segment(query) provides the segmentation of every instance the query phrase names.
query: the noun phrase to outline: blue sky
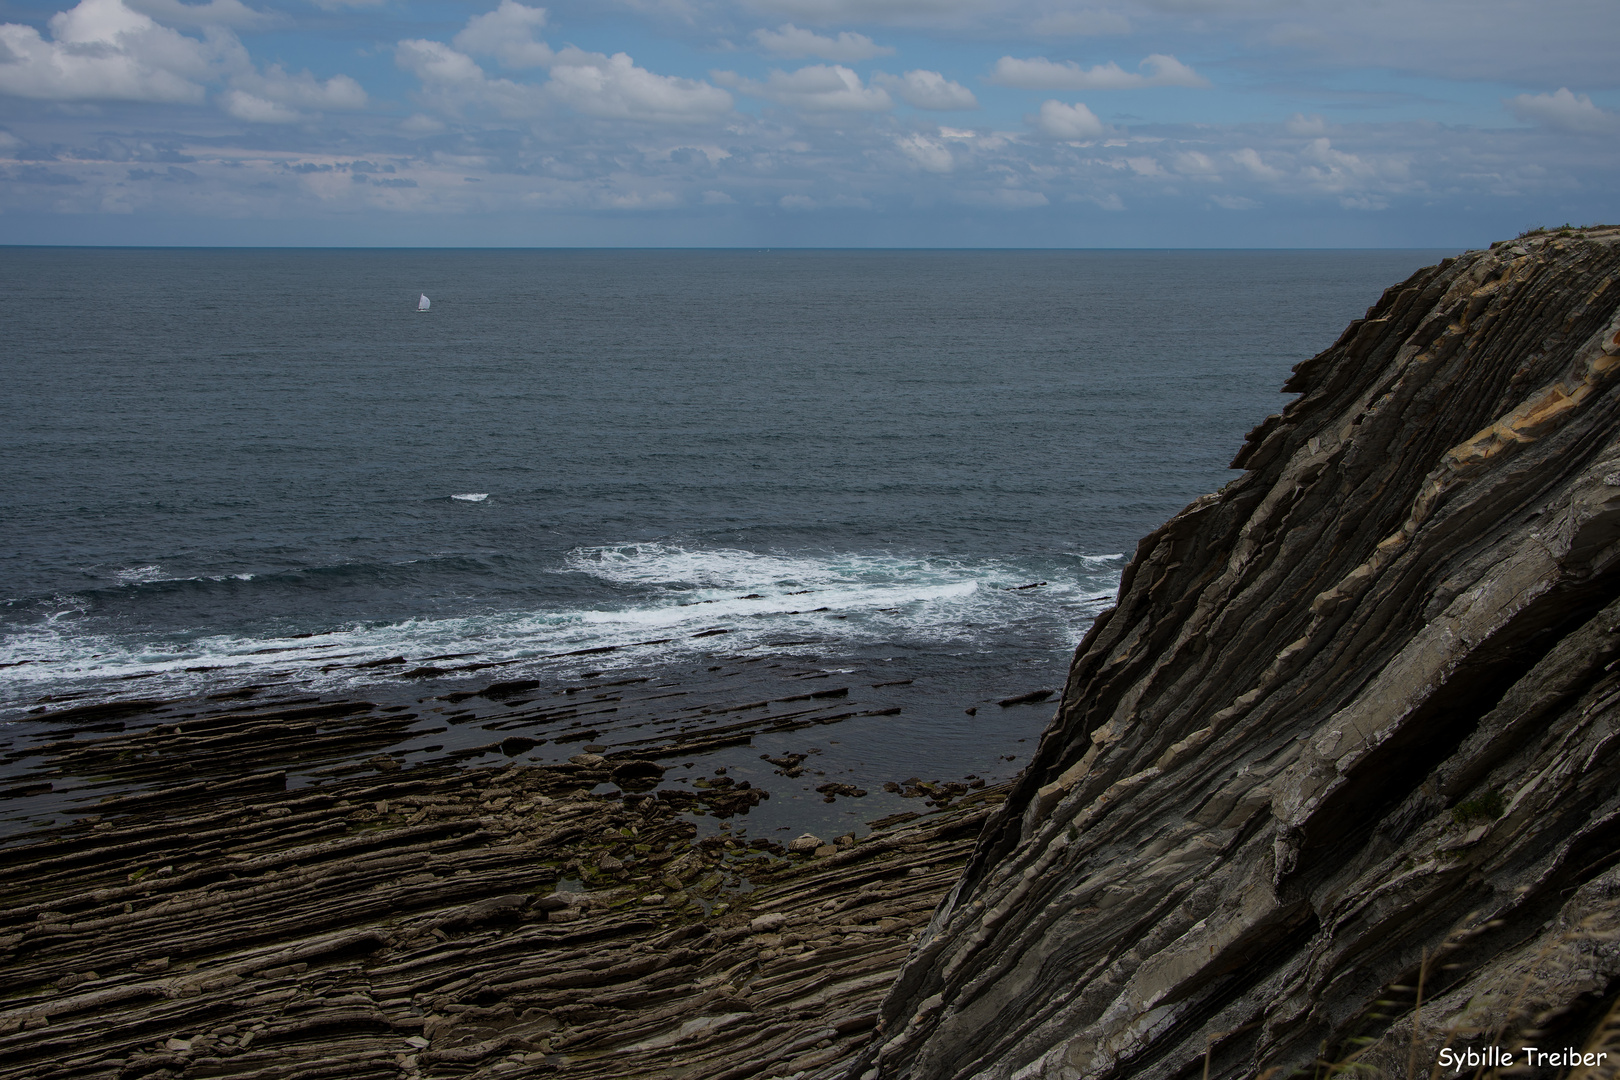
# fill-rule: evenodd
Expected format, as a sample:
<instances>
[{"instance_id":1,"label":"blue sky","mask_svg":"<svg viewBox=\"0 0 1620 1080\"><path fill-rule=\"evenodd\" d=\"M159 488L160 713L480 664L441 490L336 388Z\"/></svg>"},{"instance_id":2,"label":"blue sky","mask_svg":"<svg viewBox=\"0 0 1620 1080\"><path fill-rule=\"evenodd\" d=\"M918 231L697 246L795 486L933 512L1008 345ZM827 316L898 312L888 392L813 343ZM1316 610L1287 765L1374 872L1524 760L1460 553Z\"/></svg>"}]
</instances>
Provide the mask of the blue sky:
<instances>
[{"instance_id":1,"label":"blue sky","mask_svg":"<svg viewBox=\"0 0 1620 1080\"><path fill-rule=\"evenodd\" d=\"M1620 221L1620 4L1613 0L1094 0L602 0L532 5L515 0L83 0L71 5L0 0L0 243L631 246L1475 247L1535 225Z\"/></svg>"}]
</instances>

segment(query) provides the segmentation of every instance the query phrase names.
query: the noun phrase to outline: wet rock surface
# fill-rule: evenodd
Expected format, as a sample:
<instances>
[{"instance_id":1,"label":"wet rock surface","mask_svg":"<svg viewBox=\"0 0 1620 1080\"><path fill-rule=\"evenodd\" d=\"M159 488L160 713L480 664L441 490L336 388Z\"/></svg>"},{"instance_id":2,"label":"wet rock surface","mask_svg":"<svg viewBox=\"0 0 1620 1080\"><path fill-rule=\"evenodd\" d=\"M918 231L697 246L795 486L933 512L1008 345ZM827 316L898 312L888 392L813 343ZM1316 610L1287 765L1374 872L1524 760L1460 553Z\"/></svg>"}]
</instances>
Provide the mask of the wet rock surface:
<instances>
[{"instance_id":1,"label":"wet rock surface","mask_svg":"<svg viewBox=\"0 0 1620 1080\"><path fill-rule=\"evenodd\" d=\"M619 766L595 754L578 763L479 770L423 767L286 790L280 771L162 786L103 804L102 812L0 847L0 965L8 992L0 1005L0 1078L367 1078L560 1075L585 1077L826 1075L838 1072L871 1035L881 997L938 899L953 882L1000 791L957 811L802 854L722 831L703 838L663 792L591 794ZM675 793L698 801L727 799L724 789Z\"/></svg>"},{"instance_id":2,"label":"wet rock surface","mask_svg":"<svg viewBox=\"0 0 1620 1080\"><path fill-rule=\"evenodd\" d=\"M278 681L223 686L215 693L173 700L144 696L102 701L43 698L23 712L0 717L0 838L90 811L102 796L124 797L183 776L204 785L270 770L285 771L292 786L448 763L487 768L507 763L560 764L592 753L613 765L604 782L628 791L692 784L709 771L732 780L734 812L775 819L771 827L844 829L900 809L878 791L865 802L822 811L824 783L869 790L914 758L908 748L961 708L954 678L884 680L895 666L885 661L869 669L807 665L807 657L747 652L692 666L672 665L641 672L549 670L565 660L535 661L544 678L514 679L501 667L450 656L408 657L414 667L440 666L440 675L400 681L391 665L377 670L362 693L315 693L306 672L289 671ZM986 756L1035 736L1041 715L1031 709L982 733ZM1005 780L1019 767L1006 757L991 767ZM336 672L351 665L336 655L326 667ZM750 788L770 790L778 801L744 793ZM978 755L968 768L986 771Z\"/></svg>"},{"instance_id":3,"label":"wet rock surface","mask_svg":"<svg viewBox=\"0 0 1620 1080\"><path fill-rule=\"evenodd\" d=\"M1442 1046L1581 1046L1620 986L1620 507L1620 230L1536 236L1441 263L1392 288L1327 351L1299 365L1284 390L1302 396L1254 430L1234 463L1244 473L1143 539L1123 577L1119 600L1080 643L1055 721L886 1001L881 1037L852 1077L1247 1077L1310 1072L1319 1058L1394 1075L1427 1075Z\"/></svg>"},{"instance_id":4,"label":"wet rock surface","mask_svg":"<svg viewBox=\"0 0 1620 1080\"><path fill-rule=\"evenodd\" d=\"M1000 789L950 815L891 814L879 794L840 814L813 789L860 759L829 763L852 730L928 706L911 679L846 684L796 658L744 655L694 670L571 672L523 681L445 656L389 659L364 699L327 700L289 678L181 700L39 701L27 720L0 729L0 983L0 1077L304 1078L574 1075L591 1077L831 1075L841 1071L873 1033L877 1006L913 938L958 872ZM797 853L784 845L808 827L834 838ZM777 772L761 752L802 767Z\"/></svg>"}]
</instances>

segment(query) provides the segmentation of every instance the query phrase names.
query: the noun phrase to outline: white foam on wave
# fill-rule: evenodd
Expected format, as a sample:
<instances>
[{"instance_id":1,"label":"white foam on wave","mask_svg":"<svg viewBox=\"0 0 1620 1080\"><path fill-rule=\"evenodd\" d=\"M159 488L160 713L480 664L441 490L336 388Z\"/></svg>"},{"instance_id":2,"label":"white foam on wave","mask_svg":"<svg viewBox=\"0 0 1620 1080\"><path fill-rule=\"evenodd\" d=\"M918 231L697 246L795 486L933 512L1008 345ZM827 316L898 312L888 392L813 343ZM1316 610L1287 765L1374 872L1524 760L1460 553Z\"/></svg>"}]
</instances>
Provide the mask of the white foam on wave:
<instances>
[{"instance_id":1,"label":"white foam on wave","mask_svg":"<svg viewBox=\"0 0 1620 1080\"><path fill-rule=\"evenodd\" d=\"M770 588L795 589L840 586L913 586L968 582L1001 587L1028 581L1030 571L1005 561L990 560L973 563L947 557L909 555L884 552L808 554L789 555L720 548L689 549L662 541L640 544L576 548L567 555L566 568L618 585L630 585L674 591L709 590L757 591Z\"/></svg>"},{"instance_id":2,"label":"white foam on wave","mask_svg":"<svg viewBox=\"0 0 1620 1080\"><path fill-rule=\"evenodd\" d=\"M243 572L209 575L172 576L165 574L162 568L156 565L150 565L116 571L113 576L120 586L160 585L189 582L253 581L258 575L251 572Z\"/></svg>"},{"instance_id":3,"label":"white foam on wave","mask_svg":"<svg viewBox=\"0 0 1620 1080\"><path fill-rule=\"evenodd\" d=\"M453 494L449 497L453 500L468 502L479 503L488 499L490 493L465 493L461 494Z\"/></svg>"},{"instance_id":4,"label":"white foam on wave","mask_svg":"<svg viewBox=\"0 0 1620 1080\"><path fill-rule=\"evenodd\" d=\"M865 609L881 609L920 602L966 596L977 590L977 583L969 581L943 585L821 589L798 595L780 593L774 596L712 598L671 605L638 607L605 611L582 611L577 616L584 622L596 624L627 624L639 626L672 628L689 623L710 623L732 616L752 617L802 614L809 608L812 614L824 609L847 613Z\"/></svg>"},{"instance_id":5,"label":"white foam on wave","mask_svg":"<svg viewBox=\"0 0 1620 1080\"><path fill-rule=\"evenodd\" d=\"M1032 568L1015 560L964 560L888 553L777 554L654 543L577 549L566 559L566 568L628 591L624 604L538 611L514 611L347 626L312 637L212 635L160 640L90 631L74 611L5 638L0 653L0 702L15 706L59 687L110 684L125 692L139 684L142 693L179 694L207 683L240 682L289 671L327 691L375 680L390 669L355 669L365 661L404 655L410 663L445 654L471 654L443 664L478 662L508 665L507 670L567 661L552 658L583 649L617 649L613 655L591 655L590 665L612 667L767 647L793 651L782 640L803 640L819 652L880 644L922 648L998 647L1011 638L1071 649L1094 614L1115 597L1119 563L1046 566L1037 575L1046 584L1031 589ZM724 636L696 636L717 628L729 631Z\"/></svg>"}]
</instances>

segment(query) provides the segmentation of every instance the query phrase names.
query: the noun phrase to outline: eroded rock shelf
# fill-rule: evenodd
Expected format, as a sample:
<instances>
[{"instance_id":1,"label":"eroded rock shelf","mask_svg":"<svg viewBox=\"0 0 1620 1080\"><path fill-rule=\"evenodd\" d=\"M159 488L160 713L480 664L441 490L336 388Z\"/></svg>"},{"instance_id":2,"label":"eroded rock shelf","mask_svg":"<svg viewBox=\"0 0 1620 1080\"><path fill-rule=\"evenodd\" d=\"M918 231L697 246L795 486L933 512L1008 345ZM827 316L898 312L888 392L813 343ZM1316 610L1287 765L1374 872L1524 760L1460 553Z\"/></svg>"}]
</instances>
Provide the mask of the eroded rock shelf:
<instances>
[{"instance_id":1,"label":"eroded rock shelf","mask_svg":"<svg viewBox=\"0 0 1620 1080\"><path fill-rule=\"evenodd\" d=\"M955 878L1000 791L980 790L948 812L796 852L769 841L732 839L728 827L702 839L677 805L727 813L728 790L590 793L614 776L656 781L657 768L585 753L575 763L473 770L441 765L284 791L282 773L154 789L102 805L102 813L0 849L0 946L7 982L0 1008L0 1078L248 1077L267 1080L534 1075L728 1077L836 1073L870 1036L880 999L933 906Z\"/></svg>"}]
</instances>

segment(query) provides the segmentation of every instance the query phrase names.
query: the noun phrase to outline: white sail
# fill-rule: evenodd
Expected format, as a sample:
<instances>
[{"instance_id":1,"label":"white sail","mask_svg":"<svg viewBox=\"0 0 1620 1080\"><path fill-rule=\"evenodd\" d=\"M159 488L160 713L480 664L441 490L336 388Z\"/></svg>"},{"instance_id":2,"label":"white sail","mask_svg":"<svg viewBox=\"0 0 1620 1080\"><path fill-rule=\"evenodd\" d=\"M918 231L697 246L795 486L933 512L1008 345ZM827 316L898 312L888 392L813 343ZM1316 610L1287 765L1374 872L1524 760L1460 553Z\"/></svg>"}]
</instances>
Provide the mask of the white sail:
<instances>
[{"instance_id":1,"label":"white sail","mask_svg":"<svg viewBox=\"0 0 1620 1080\"><path fill-rule=\"evenodd\" d=\"M431 305L429 299L424 293L420 297L417 311L428 311Z\"/></svg>"}]
</instances>

